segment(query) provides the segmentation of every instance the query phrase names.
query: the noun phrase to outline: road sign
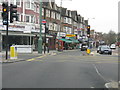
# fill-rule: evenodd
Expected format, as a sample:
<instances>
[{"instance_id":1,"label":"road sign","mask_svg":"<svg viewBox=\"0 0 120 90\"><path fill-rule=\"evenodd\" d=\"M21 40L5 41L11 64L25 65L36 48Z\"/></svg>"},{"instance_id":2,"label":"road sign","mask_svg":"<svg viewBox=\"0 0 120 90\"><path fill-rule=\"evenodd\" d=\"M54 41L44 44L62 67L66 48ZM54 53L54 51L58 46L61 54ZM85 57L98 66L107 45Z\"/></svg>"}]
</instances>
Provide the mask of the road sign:
<instances>
[{"instance_id":1,"label":"road sign","mask_svg":"<svg viewBox=\"0 0 120 90\"><path fill-rule=\"evenodd\" d=\"M66 34L66 37L75 37L77 35L70 34Z\"/></svg>"},{"instance_id":2,"label":"road sign","mask_svg":"<svg viewBox=\"0 0 120 90\"><path fill-rule=\"evenodd\" d=\"M46 24L46 20L42 20L42 24Z\"/></svg>"}]
</instances>

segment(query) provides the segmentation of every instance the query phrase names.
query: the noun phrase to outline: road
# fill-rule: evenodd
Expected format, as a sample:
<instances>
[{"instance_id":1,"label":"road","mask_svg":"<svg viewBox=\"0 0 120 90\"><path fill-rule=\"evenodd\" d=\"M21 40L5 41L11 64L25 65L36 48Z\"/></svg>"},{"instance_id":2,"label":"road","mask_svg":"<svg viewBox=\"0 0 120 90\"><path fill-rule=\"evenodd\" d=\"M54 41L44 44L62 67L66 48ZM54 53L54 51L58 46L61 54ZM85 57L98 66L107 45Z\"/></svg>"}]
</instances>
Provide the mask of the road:
<instances>
[{"instance_id":1,"label":"road","mask_svg":"<svg viewBox=\"0 0 120 90\"><path fill-rule=\"evenodd\" d=\"M3 88L105 88L104 84L113 81L118 81L118 56L114 54L112 55L101 55L97 54L93 56L84 55L85 52L83 50L82 52L79 50L72 50L70 51L66 51L59 53L56 54L54 53L51 55L38 56L38 57L26 60L26 61L14 63L7 64L3 64L2 66L2 70L3 82L2 81Z\"/></svg>"}]
</instances>

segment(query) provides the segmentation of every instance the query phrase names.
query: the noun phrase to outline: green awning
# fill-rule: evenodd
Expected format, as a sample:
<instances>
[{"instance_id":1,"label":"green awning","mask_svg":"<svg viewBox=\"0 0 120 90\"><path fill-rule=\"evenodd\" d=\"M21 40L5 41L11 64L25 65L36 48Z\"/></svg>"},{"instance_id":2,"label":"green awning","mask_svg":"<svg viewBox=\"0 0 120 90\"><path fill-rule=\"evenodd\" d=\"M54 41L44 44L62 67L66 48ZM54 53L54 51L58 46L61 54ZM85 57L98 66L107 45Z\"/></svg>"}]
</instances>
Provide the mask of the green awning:
<instances>
[{"instance_id":1,"label":"green awning","mask_svg":"<svg viewBox=\"0 0 120 90\"><path fill-rule=\"evenodd\" d=\"M75 43L79 43L79 41L75 39L73 38L75 37L69 37L69 39L73 41Z\"/></svg>"},{"instance_id":2,"label":"green awning","mask_svg":"<svg viewBox=\"0 0 120 90\"><path fill-rule=\"evenodd\" d=\"M64 41L67 43L73 43L73 41L67 39L61 38L63 39L58 39Z\"/></svg>"}]
</instances>

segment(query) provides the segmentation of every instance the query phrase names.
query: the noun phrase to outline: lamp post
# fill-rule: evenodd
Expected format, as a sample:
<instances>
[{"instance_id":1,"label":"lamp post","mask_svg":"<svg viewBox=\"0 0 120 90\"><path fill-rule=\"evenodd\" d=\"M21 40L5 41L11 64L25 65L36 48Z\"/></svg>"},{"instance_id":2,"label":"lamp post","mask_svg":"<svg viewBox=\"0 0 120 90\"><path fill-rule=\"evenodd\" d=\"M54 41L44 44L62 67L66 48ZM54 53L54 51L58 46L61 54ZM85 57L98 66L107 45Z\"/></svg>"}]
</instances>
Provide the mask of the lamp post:
<instances>
[{"instance_id":1,"label":"lamp post","mask_svg":"<svg viewBox=\"0 0 120 90\"><path fill-rule=\"evenodd\" d=\"M57 37L58 41L58 51L60 51L60 43L59 42L61 29L61 21L62 15L61 17L62 7L62 0L60 2L60 27L58 32L57 35L58 39Z\"/></svg>"},{"instance_id":2,"label":"lamp post","mask_svg":"<svg viewBox=\"0 0 120 90\"><path fill-rule=\"evenodd\" d=\"M39 19L40 17L39 21L40 25L40 29L38 42L38 53L42 54L42 37L41 33L42 27L42 0L40 0L39 15Z\"/></svg>"}]
</instances>

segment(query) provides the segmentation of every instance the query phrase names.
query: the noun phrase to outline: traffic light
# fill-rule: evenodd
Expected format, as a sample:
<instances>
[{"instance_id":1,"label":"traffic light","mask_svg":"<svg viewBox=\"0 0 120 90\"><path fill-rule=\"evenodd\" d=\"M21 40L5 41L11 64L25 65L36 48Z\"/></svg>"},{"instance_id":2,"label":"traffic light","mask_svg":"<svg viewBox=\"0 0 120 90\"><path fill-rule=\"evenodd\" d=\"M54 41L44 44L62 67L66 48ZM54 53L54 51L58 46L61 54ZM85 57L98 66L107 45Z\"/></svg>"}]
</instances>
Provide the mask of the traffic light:
<instances>
[{"instance_id":1,"label":"traffic light","mask_svg":"<svg viewBox=\"0 0 120 90\"><path fill-rule=\"evenodd\" d=\"M88 25L87 28L87 34L90 34L90 25Z\"/></svg>"},{"instance_id":2,"label":"traffic light","mask_svg":"<svg viewBox=\"0 0 120 90\"><path fill-rule=\"evenodd\" d=\"M9 12L8 7L8 3L6 2L5 4L5 1L2 5L3 9L1 10L3 11L2 14L3 21L3 25L7 25L8 23L8 10Z\"/></svg>"},{"instance_id":3,"label":"traffic light","mask_svg":"<svg viewBox=\"0 0 120 90\"><path fill-rule=\"evenodd\" d=\"M16 8L17 10L17 5L10 4L10 23L13 23L13 20L15 17L17 22L18 20L17 12Z\"/></svg>"}]
</instances>

